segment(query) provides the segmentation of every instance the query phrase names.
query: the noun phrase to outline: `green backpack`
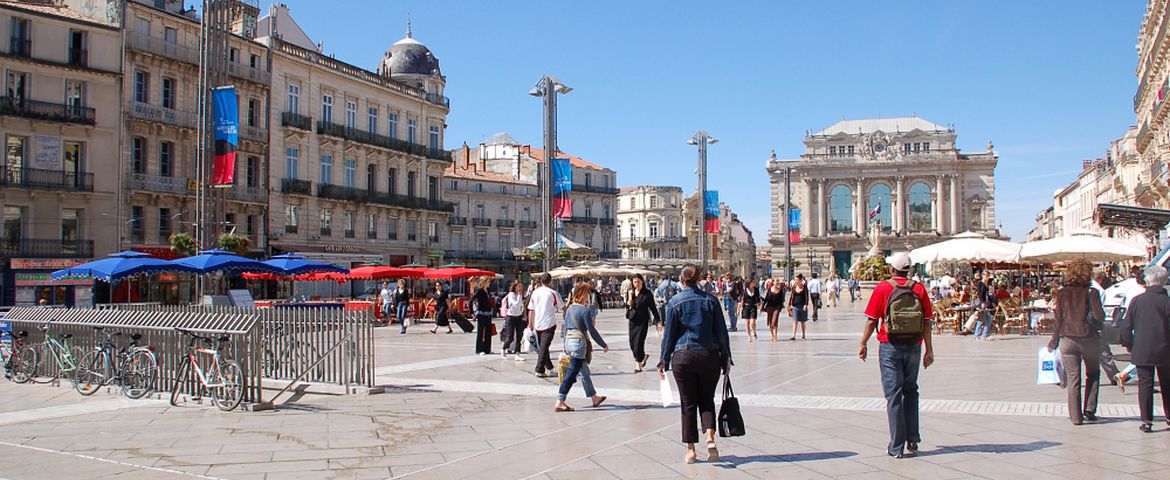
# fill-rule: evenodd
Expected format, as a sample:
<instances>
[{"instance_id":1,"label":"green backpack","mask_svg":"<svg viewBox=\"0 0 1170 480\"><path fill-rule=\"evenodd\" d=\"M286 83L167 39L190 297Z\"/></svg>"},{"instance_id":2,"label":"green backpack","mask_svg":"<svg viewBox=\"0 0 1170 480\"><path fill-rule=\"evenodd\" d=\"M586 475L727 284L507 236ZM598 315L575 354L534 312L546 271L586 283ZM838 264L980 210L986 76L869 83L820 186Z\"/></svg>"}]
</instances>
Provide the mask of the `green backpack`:
<instances>
[{"instance_id":1,"label":"green backpack","mask_svg":"<svg viewBox=\"0 0 1170 480\"><path fill-rule=\"evenodd\" d=\"M893 288L888 300L885 318L883 320L887 336L891 341L914 341L921 338L924 332L925 322L923 306L919 297L913 290L916 283L909 279L905 285L899 285L892 278L889 283Z\"/></svg>"}]
</instances>

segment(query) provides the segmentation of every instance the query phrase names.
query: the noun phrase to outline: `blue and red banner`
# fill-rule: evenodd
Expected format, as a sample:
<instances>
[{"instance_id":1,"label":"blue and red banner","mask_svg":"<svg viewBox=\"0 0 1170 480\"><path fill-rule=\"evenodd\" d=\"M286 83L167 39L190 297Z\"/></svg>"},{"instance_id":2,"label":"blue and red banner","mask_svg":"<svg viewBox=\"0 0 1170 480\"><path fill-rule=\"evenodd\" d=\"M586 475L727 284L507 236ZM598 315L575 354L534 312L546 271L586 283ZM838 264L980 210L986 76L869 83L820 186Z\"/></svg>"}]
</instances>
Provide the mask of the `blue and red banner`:
<instances>
[{"instance_id":1,"label":"blue and red banner","mask_svg":"<svg viewBox=\"0 0 1170 480\"><path fill-rule=\"evenodd\" d=\"M238 103L236 91L234 86L212 89L214 137L214 160L211 183L214 186L232 185L234 181L238 143Z\"/></svg>"},{"instance_id":2,"label":"blue and red banner","mask_svg":"<svg viewBox=\"0 0 1170 480\"><path fill-rule=\"evenodd\" d=\"M789 243L794 244L800 243L801 235L800 236L801 210L798 208L790 208L788 215L788 229Z\"/></svg>"},{"instance_id":3,"label":"blue and red banner","mask_svg":"<svg viewBox=\"0 0 1170 480\"><path fill-rule=\"evenodd\" d=\"M704 193L705 202L704 217L704 231L708 234L718 234L720 225L719 218L719 197L717 191L709 190Z\"/></svg>"},{"instance_id":4,"label":"blue and red banner","mask_svg":"<svg viewBox=\"0 0 1170 480\"><path fill-rule=\"evenodd\" d=\"M570 193L572 188L572 173L570 159L553 159L552 167L553 183L553 216L556 218L569 218L573 216L572 211L572 201L570 197Z\"/></svg>"}]
</instances>

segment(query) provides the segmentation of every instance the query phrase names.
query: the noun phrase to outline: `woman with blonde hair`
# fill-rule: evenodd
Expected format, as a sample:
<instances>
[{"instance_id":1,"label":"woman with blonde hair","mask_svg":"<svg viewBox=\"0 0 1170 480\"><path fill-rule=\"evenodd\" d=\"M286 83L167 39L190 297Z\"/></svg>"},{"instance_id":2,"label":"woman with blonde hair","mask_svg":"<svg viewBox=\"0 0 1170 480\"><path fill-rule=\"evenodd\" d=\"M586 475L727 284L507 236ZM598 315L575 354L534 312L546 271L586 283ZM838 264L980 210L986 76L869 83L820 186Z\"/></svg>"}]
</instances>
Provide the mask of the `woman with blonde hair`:
<instances>
[{"instance_id":1,"label":"woman with blonde hair","mask_svg":"<svg viewBox=\"0 0 1170 480\"><path fill-rule=\"evenodd\" d=\"M1069 419L1075 425L1081 425L1084 420L1096 421L1100 371L1100 328L1104 320L1104 314L1100 293L1090 286L1092 267L1087 261L1079 260L1069 263L1063 286L1056 294L1055 319L1052 336L1047 348L1051 352L1059 347L1064 368ZM1082 363L1084 368L1084 389L1082 398Z\"/></svg>"},{"instance_id":2,"label":"woman with blonde hair","mask_svg":"<svg viewBox=\"0 0 1170 480\"><path fill-rule=\"evenodd\" d=\"M510 286L508 294L503 298L501 313L505 318L506 326L504 330L506 334L503 340L502 354L505 359L510 351L515 357L516 361L524 361L520 354L524 330L528 324L525 315L525 285L520 281L515 279Z\"/></svg>"},{"instance_id":3,"label":"woman with blonde hair","mask_svg":"<svg viewBox=\"0 0 1170 480\"><path fill-rule=\"evenodd\" d=\"M570 359L568 370L560 385L554 410L558 412L570 412L574 410L564 402L578 374L586 394L591 399L593 407L598 407L606 400L605 396L598 395L592 384L589 366L592 350L590 338L603 348L604 353L609 351L608 345L594 326L596 312L589 307L594 287L589 282L579 281L575 284L570 297L570 303L565 312L564 335L564 350Z\"/></svg>"}]
</instances>

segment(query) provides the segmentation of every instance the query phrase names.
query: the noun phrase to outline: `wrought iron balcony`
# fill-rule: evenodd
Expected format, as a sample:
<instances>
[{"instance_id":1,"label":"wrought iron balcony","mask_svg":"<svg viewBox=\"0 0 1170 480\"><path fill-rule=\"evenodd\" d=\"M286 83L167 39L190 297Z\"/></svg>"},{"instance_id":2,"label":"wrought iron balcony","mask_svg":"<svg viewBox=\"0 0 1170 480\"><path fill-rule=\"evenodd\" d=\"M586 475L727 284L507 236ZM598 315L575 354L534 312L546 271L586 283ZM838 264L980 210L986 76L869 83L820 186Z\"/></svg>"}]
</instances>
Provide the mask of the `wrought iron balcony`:
<instances>
[{"instance_id":1,"label":"wrought iron balcony","mask_svg":"<svg viewBox=\"0 0 1170 480\"><path fill-rule=\"evenodd\" d=\"M268 203L268 189L257 186L253 187L236 185L226 191L226 196L228 199L242 202L256 203L260 203L264 204Z\"/></svg>"},{"instance_id":2,"label":"wrought iron balcony","mask_svg":"<svg viewBox=\"0 0 1170 480\"><path fill-rule=\"evenodd\" d=\"M467 221L468 221L467 217L459 217L453 216L448 219L448 225L452 225L463 226L467 225Z\"/></svg>"},{"instance_id":3,"label":"wrought iron balcony","mask_svg":"<svg viewBox=\"0 0 1170 480\"><path fill-rule=\"evenodd\" d=\"M445 96L432 93L427 93L426 98L427 102L438 105L442 106L449 109L450 107L450 102L449 98Z\"/></svg>"},{"instance_id":4,"label":"wrought iron balcony","mask_svg":"<svg viewBox=\"0 0 1170 480\"><path fill-rule=\"evenodd\" d=\"M344 233L344 237L347 238L355 238L355 231L353 230L345 230Z\"/></svg>"},{"instance_id":5,"label":"wrought iron balcony","mask_svg":"<svg viewBox=\"0 0 1170 480\"><path fill-rule=\"evenodd\" d=\"M0 115L16 116L40 120L67 123L95 125L96 121L95 108L77 106L59 103L31 100L24 98L0 97Z\"/></svg>"},{"instance_id":6,"label":"wrought iron balcony","mask_svg":"<svg viewBox=\"0 0 1170 480\"><path fill-rule=\"evenodd\" d=\"M515 256L511 251L503 250L495 250L478 249L474 250L448 250L445 256L449 259L487 260L514 260Z\"/></svg>"},{"instance_id":7,"label":"wrought iron balcony","mask_svg":"<svg viewBox=\"0 0 1170 480\"><path fill-rule=\"evenodd\" d=\"M0 165L0 184L9 187L35 189L62 190L76 192L94 192L93 173L77 173L60 170L47 170L27 168L10 168Z\"/></svg>"},{"instance_id":8,"label":"wrought iron balcony","mask_svg":"<svg viewBox=\"0 0 1170 480\"><path fill-rule=\"evenodd\" d=\"M519 220L519 227L525 229L533 229L537 228L537 222L530 220Z\"/></svg>"},{"instance_id":9,"label":"wrought iron balcony","mask_svg":"<svg viewBox=\"0 0 1170 480\"><path fill-rule=\"evenodd\" d=\"M375 231L368 231L367 234L367 239L377 239L377 232Z\"/></svg>"},{"instance_id":10,"label":"wrought iron balcony","mask_svg":"<svg viewBox=\"0 0 1170 480\"><path fill-rule=\"evenodd\" d=\"M569 218L565 219L566 223L581 224L606 225L611 226L615 224L615 220L612 218L588 217L573 216Z\"/></svg>"},{"instance_id":11,"label":"wrought iron balcony","mask_svg":"<svg viewBox=\"0 0 1170 480\"><path fill-rule=\"evenodd\" d=\"M321 227L319 231L321 236L331 236L331 228L327 227Z\"/></svg>"},{"instance_id":12,"label":"wrought iron balcony","mask_svg":"<svg viewBox=\"0 0 1170 480\"><path fill-rule=\"evenodd\" d=\"M471 222L473 226L491 226L491 219L483 218L471 218Z\"/></svg>"},{"instance_id":13,"label":"wrought iron balcony","mask_svg":"<svg viewBox=\"0 0 1170 480\"><path fill-rule=\"evenodd\" d=\"M162 123L182 128L187 128L192 129L196 128L197 119L193 113L163 107L142 102L132 101L128 109L128 113L131 118L154 122Z\"/></svg>"},{"instance_id":14,"label":"wrought iron balcony","mask_svg":"<svg viewBox=\"0 0 1170 480\"><path fill-rule=\"evenodd\" d=\"M290 178L286 178L281 180L281 192L285 193L305 195L312 195L312 182L308 180L303 180Z\"/></svg>"},{"instance_id":15,"label":"wrought iron balcony","mask_svg":"<svg viewBox=\"0 0 1170 480\"><path fill-rule=\"evenodd\" d=\"M648 236L646 237L625 237L620 239L620 242L626 244L631 244L644 243L649 244L672 243L686 243L688 238L681 236Z\"/></svg>"},{"instance_id":16,"label":"wrought iron balcony","mask_svg":"<svg viewBox=\"0 0 1170 480\"><path fill-rule=\"evenodd\" d=\"M59 258L93 258L93 240L71 240L24 238L0 238L0 256L8 257Z\"/></svg>"},{"instance_id":17,"label":"wrought iron balcony","mask_svg":"<svg viewBox=\"0 0 1170 480\"><path fill-rule=\"evenodd\" d=\"M311 117L293 112L283 112L281 117L282 125L290 127L308 131L312 129L312 121Z\"/></svg>"},{"instance_id":18,"label":"wrought iron balcony","mask_svg":"<svg viewBox=\"0 0 1170 480\"><path fill-rule=\"evenodd\" d=\"M271 74L265 70L233 62L228 62L228 74L234 77L260 84L266 85L270 84Z\"/></svg>"},{"instance_id":19,"label":"wrought iron balcony","mask_svg":"<svg viewBox=\"0 0 1170 480\"><path fill-rule=\"evenodd\" d=\"M244 139L261 143L268 143L268 130L264 128L244 125L240 127L239 131L240 137Z\"/></svg>"},{"instance_id":20,"label":"wrought iron balcony","mask_svg":"<svg viewBox=\"0 0 1170 480\"><path fill-rule=\"evenodd\" d=\"M285 233L294 234L298 233L298 225L285 225Z\"/></svg>"},{"instance_id":21,"label":"wrought iron balcony","mask_svg":"<svg viewBox=\"0 0 1170 480\"><path fill-rule=\"evenodd\" d=\"M571 190L575 192L591 193L610 194L615 195L619 193L619 189L615 187L608 187L592 185L588 185L572 184Z\"/></svg>"},{"instance_id":22,"label":"wrought iron balcony","mask_svg":"<svg viewBox=\"0 0 1170 480\"><path fill-rule=\"evenodd\" d=\"M10 44L8 53L13 56L29 58L31 57L31 38L24 36L10 36Z\"/></svg>"},{"instance_id":23,"label":"wrought iron balcony","mask_svg":"<svg viewBox=\"0 0 1170 480\"><path fill-rule=\"evenodd\" d=\"M383 135L326 121L316 121L316 133L337 137L356 142L380 147L437 160L451 161L451 152L439 149L430 149L423 145L415 144Z\"/></svg>"},{"instance_id":24,"label":"wrought iron balcony","mask_svg":"<svg viewBox=\"0 0 1170 480\"><path fill-rule=\"evenodd\" d=\"M361 189L328 184L323 184L318 186L317 197L362 203L371 203L410 209L439 211L440 212L452 212L454 208L454 203L435 200L430 200L423 198L398 195L380 192L373 192Z\"/></svg>"},{"instance_id":25,"label":"wrought iron balcony","mask_svg":"<svg viewBox=\"0 0 1170 480\"><path fill-rule=\"evenodd\" d=\"M138 32L128 32L126 36L129 49L137 51L144 52L180 61L185 63L197 65L199 60L198 50L170 42L160 38L154 37Z\"/></svg>"},{"instance_id":26,"label":"wrought iron balcony","mask_svg":"<svg viewBox=\"0 0 1170 480\"><path fill-rule=\"evenodd\" d=\"M130 190L135 190L182 195L187 194L190 190L189 177L175 177L154 175L138 173L132 173L127 175L126 180L126 188Z\"/></svg>"},{"instance_id":27,"label":"wrought iron balcony","mask_svg":"<svg viewBox=\"0 0 1170 480\"><path fill-rule=\"evenodd\" d=\"M506 228L515 228L515 220L509 219L496 219L495 223L497 227Z\"/></svg>"},{"instance_id":28,"label":"wrought iron balcony","mask_svg":"<svg viewBox=\"0 0 1170 480\"><path fill-rule=\"evenodd\" d=\"M88 67L88 50L81 48L74 48L70 47L68 51L68 61L69 65L84 67Z\"/></svg>"}]
</instances>

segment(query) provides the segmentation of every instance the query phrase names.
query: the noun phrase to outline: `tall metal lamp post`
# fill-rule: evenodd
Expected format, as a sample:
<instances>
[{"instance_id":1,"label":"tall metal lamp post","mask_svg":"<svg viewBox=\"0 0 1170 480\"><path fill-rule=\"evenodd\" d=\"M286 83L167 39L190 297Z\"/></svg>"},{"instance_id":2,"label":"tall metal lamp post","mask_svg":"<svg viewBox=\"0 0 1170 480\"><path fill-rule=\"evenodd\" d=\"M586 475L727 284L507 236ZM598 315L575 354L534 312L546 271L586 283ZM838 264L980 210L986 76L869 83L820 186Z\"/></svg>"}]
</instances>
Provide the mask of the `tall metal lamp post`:
<instances>
[{"instance_id":1,"label":"tall metal lamp post","mask_svg":"<svg viewBox=\"0 0 1170 480\"><path fill-rule=\"evenodd\" d=\"M544 227L546 242L546 249L543 267L545 272L551 271L555 266L557 254L556 221L554 214L553 173L553 161L556 157L557 149L556 135L557 131L557 103L556 94L568 94L573 89L561 83L555 76L546 75L541 77L529 94L538 97L543 97L544 113L543 123L544 127L544 143L545 159L542 177L543 183L542 187L545 203Z\"/></svg>"},{"instance_id":2,"label":"tall metal lamp post","mask_svg":"<svg viewBox=\"0 0 1170 480\"><path fill-rule=\"evenodd\" d=\"M700 130L690 139L686 143L690 145L698 145L698 167L697 171L698 177L698 194L699 216L704 220L700 222L699 260L701 269L706 271L708 262L707 243L707 235L705 231L706 199L705 193L707 189L707 145L717 143L718 140L710 136L707 132Z\"/></svg>"}]
</instances>

